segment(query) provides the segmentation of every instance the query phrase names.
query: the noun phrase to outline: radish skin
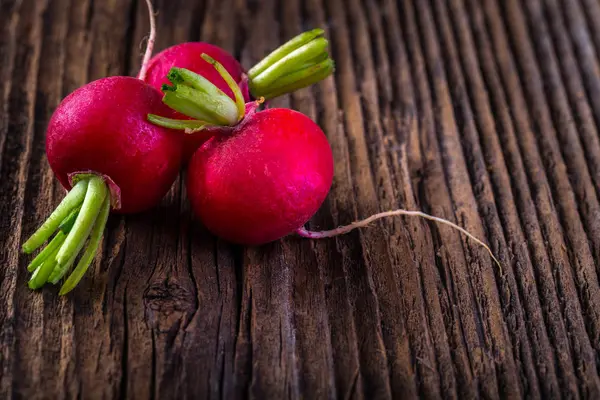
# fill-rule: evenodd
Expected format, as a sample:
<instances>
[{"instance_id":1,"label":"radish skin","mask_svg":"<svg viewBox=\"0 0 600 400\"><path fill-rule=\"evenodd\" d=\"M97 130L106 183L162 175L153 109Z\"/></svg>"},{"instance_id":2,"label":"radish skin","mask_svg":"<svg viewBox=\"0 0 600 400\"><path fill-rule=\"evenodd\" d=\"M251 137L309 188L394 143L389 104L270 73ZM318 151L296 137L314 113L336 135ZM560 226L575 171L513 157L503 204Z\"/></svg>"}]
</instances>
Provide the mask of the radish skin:
<instances>
[{"instance_id":1,"label":"radish skin","mask_svg":"<svg viewBox=\"0 0 600 400\"><path fill-rule=\"evenodd\" d=\"M309 220L322 204L331 186L333 174L333 159L331 149L323 132L312 120L300 113L292 110L276 108L258 112L228 132L210 139L195 153L188 166L187 193L194 212L213 233L232 242L256 245L272 241L293 232Z\"/></svg>"}]
</instances>

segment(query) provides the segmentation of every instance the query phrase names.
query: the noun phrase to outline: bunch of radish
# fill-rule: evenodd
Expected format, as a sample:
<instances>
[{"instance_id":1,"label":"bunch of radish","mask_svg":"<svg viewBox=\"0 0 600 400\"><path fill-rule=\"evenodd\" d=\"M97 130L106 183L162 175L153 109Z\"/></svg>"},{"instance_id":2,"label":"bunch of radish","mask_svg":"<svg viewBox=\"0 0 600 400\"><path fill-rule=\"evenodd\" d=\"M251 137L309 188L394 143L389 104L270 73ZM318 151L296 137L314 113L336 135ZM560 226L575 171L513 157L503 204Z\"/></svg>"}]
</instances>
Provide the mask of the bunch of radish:
<instances>
[{"instance_id":1,"label":"bunch of radish","mask_svg":"<svg viewBox=\"0 0 600 400\"><path fill-rule=\"evenodd\" d=\"M245 87L246 99L250 99L247 85L252 85L251 95L273 97L307 86L332 73L332 65L324 75L321 60L310 60L298 70L274 68L267 74L246 74L238 62L221 48L204 43L184 43L166 50L150 59L155 35L154 18L151 2L147 0L152 28L145 56L138 78L119 76L103 78L79 88L64 99L54 112L47 127L46 152L49 164L57 178L69 192L60 204L40 227L22 246L24 252L30 254L47 243L27 267L32 272L29 288L37 289L48 283L56 284L69 274L59 293L66 294L75 287L89 267L99 247L110 211L124 214L142 212L157 205L175 181L182 164L197 147L205 140L203 131L194 136L151 123L147 118L148 114L160 115L163 119L186 117L162 104L160 88L173 64L190 68L207 76L228 93L214 90L215 101L234 94L218 72L200 57L205 51L217 57L236 78L236 91ZM327 41L314 31L310 34L321 49L327 48ZM198 117L194 110L183 106L180 110ZM213 100L211 95L203 99L209 103ZM199 125L187 122L196 131ZM328 57L325 50L317 55ZM237 109L234 104L234 113L237 119Z\"/></svg>"},{"instance_id":2,"label":"bunch of radish","mask_svg":"<svg viewBox=\"0 0 600 400\"><path fill-rule=\"evenodd\" d=\"M275 108L260 110L263 101L309 86L331 75L334 68L322 30L316 29L297 36L270 54L247 72L224 50L206 43L184 43L168 48L151 59L155 30L151 2L147 0L151 21L151 34L138 78L119 76L100 79L78 89L65 98L54 112L47 129L46 151L49 164L68 194L42 225L23 245L23 251L28 254L47 244L27 267L32 274L28 287L37 289L48 283L56 284L69 274L59 292L63 296L78 284L94 258L102 238L109 213L136 213L154 207L168 191L184 163L188 161L187 192L194 212L211 232L227 240L241 244L258 245L295 233L308 238L331 237L365 225L378 218L394 215L418 216L453 226L489 250L485 244L451 222L416 211L398 210L376 215L350 225L323 232L306 231L303 227L325 200L333 179L333 158L326 136L312 120L297 111Z\"/></svg>"}]
</instances>

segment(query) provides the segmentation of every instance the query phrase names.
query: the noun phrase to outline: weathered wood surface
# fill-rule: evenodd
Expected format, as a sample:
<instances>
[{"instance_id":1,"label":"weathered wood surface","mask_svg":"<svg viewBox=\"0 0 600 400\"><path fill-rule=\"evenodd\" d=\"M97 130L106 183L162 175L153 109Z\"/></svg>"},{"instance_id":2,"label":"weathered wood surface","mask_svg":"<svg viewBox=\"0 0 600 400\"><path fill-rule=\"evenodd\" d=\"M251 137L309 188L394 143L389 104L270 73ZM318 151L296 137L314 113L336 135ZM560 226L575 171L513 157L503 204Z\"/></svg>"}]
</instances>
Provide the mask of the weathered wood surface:
<instances>
[{"instance_id":1,"label":"weathered wood surface","mask_svg":"<svg viewBox=\"0 0 600 400\"><path fill-rule=\"evenodd\" d=\"M19 255L20 244L64 195L46 163L44 151L45 125L62 97L85 83L102 76L137 73L143 39L149 29L145 7L140 0L0 0L0 398L305 398L373 399L423 396L429 398L600 398L600 135L600 3L596 0L156 0L159 49L186 40L207 40L228 49L248 67L274 46L304 29L325 26L338 67L334 78L277 102L308 114L324 128L334 151L336 175L330 196L309 226L326 229L379 211L399 207L418 208L457 222L487 240L504 265L500 271L483 250L450 229L411 219L391 219L336 239L317 241L288 238L261 248L241 248L216 239L192 219L180 178L157 210L141 215L110 218L102 254L77 290L65 299L49 288L35 294L27 289L26 257Z\"/></svg>"}]
</instances>

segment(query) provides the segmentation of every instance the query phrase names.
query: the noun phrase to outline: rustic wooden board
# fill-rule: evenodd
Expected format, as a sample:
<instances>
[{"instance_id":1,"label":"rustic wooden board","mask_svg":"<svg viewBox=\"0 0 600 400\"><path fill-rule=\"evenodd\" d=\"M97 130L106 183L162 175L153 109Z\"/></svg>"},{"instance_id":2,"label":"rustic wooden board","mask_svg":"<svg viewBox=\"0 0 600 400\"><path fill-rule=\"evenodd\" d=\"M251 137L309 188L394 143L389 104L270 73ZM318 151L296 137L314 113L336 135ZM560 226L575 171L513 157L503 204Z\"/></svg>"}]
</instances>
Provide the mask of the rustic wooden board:
<instances>
[{"instance_id":1,"label":"rustic wooden board","mask_svg":"<svg viewBox=\"0 0 600 400\"><path fill-rule=\"evenodd\" d=\"M141 215L110 218L101 256L74 294L61 299L53 288L34 293L26 288L28 258L19 254L20 245L64 195L50 170L44 155L45 127L54 108L65 95L87 82L107 75L136 74L149 25L143 1L133 0L0 0L0 398L314 398L365 399L423 396L429 398L600 398L600 106L600 3L596 0L157 0L158 50L185 40L205 40L226 48L248 67L285 39L312 27L325 26L338 67L334 78L276 102L308 114L323 127L334 151L336 175L330 196L309 225L314 229L335 227L379 211L400 207L417 208L454 221L488 241L503 263L501 270L492 263L486 252L451 229L408 218L388 219L334 240L310 241L291 237L261 248L242 248L214 238L192 219L180 178L158 209Z\"/></svg>"}]
</instances>

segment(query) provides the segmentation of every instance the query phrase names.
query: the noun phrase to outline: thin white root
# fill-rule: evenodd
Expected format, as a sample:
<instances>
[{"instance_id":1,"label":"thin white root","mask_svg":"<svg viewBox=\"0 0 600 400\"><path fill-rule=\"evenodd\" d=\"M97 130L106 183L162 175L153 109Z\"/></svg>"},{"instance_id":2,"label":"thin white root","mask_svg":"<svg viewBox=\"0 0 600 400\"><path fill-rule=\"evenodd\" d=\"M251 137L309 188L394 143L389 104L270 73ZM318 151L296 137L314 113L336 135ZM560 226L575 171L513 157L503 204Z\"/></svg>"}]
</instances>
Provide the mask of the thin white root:
<instances>
[{"instance_id":1,"label":"thin white root","mask_svg":"<svg viewBox=\"0 0 600 400\"><path fill-rule=\"evenodd\" d=\"M345 234L355 229L365 227L374 221L382 218L401 215L408 216L419 217L452 227L460 232L472 240L479 245L486 249L489 254L502 271L502 266L500 262L494 255L492 251L488 245L463 228L450 221L424 213L420 211L398 209L375 214L365 219L343 226L331 230L323 231L309 231L302 227L296 231L297 235L307 238L316 239L329 238Z\"/></svg>"},{"instance_id":2,"label":"thin white root","mask_svg":"<svg viewBox=\"0 0 600 400\"><path fill-rule=\"evenodd\" d=\"M151 0L146 0L146 2L149 14L150 26L150 31L147 44L142 63L139 74L138 75L138 79L143 80L145 79L149 65L149 62L152 56L156 37L156 29L155 16L153 6Z\"/></svg>"}]
</instances>

